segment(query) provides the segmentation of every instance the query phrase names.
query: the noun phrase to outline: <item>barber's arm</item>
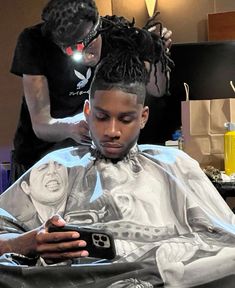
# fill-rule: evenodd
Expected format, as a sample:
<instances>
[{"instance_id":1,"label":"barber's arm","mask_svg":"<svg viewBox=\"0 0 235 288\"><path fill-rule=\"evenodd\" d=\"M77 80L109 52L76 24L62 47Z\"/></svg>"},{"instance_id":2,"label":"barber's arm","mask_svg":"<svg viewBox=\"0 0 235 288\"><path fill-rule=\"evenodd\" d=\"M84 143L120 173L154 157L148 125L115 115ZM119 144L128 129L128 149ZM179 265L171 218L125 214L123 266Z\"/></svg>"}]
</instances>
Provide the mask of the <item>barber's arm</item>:
<instances>
[{"instance_id":1,"label":"barber's arm","mask_svg":"<svg viewBox=\"0 0 235 288\"><path fill-rule=\"evenodd\" d=\"M78 142L86 142L90 140L87 123L83 120L79 121L77 115L73 117L62 118L60 119L51 117L50 108L50 102L48 84L46 77L42 75L38 75L36 76L23 74L23 84L25 96L31 119L32 124L34 131L38 138L50 142L58 142L63 140L67 138L71 138Z\"/></svg>"},{"instance_id":2,"label":"barber's arm","mask_svg":"<svg viewBox=\"0 0 235 288\"><path fill-rule=\"evenodd\" d=\"M69 231L67 232L53 232L49 233L48 230L49 225L54 225L62 228L65 224L65 222L59 215L55 215L48 220L45 224L38 228L22 234L9 233L0 235L0 254L9 253L17 253L31 258L36 257L40 257L44 259L48 264L56 263L79 257L84 257L88 256L88 252L85 250L86 242L79 239L80 236L78 232ZM81 250L81 247L84 247L84 250ZM79 246L80 250L76 250ZM68 251L72 249L74 251Z\"/></svg>"},{"instance_id":3,"label":"barber's arm","mask_svg":"<svg viewBox=\"0 0 235 288\"><path fill-rule=\"evenodd\" d=\"M150 95L155 97L159 97L163 96L166 92L167 86L167 81L166 76L164 72L162 72L162 63L159 61L156 66L152 65L150 77L150 79L146 86L147 92ZM156 77L157 79L157 84L156 81Z\"/></svg>"},{"instance_id":4,"label":"barber's arm","mask_svg":"<svg viewBox=\"0 0 235 288\"><path fill-rule=\"evenodd\" d=\"M172 45L172 41L171 37L172 35L172 31L167 29L166 27L163 27L161 32L161 36L164 41L165 50L166 49L170 49L171 45ZM149 27L148 31L157 33L159 35L160 33L158 31L156 26L154 26L150 28Z\"/></svg>"},{"instance_id":5,"label":"barber's arm","mask_svg":"<svg viewBox=\"0 0 235 288\"><path fill-rule=\"evenodd\" d=\"M164 40L164 44L166 49L169 49L167 50L168 52L172 44L172 40L171 37L172 35L172 31L167 29L166 27L163 27L162 32L162 37Z\"/></svg>"}]
</instances>

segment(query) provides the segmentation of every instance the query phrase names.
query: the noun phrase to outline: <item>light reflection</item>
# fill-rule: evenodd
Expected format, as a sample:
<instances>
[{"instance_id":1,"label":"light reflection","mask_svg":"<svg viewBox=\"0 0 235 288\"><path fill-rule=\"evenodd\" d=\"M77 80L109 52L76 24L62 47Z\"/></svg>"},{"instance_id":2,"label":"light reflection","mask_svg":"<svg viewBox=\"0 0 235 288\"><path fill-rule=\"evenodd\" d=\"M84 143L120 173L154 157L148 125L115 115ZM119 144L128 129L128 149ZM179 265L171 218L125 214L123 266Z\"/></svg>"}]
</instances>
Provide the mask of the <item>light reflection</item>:
<instances>
[{"instance_id":1,"label":"light reflection","mask_svg":"<svg viewBox=\"0 0 235 288\"><path fill-rule=\"evenodd\" d=\"M72 56L73 60L77 62L81 61L82 59L82 53L78 52L75 52Z\"/></svg>"}]
</instances>

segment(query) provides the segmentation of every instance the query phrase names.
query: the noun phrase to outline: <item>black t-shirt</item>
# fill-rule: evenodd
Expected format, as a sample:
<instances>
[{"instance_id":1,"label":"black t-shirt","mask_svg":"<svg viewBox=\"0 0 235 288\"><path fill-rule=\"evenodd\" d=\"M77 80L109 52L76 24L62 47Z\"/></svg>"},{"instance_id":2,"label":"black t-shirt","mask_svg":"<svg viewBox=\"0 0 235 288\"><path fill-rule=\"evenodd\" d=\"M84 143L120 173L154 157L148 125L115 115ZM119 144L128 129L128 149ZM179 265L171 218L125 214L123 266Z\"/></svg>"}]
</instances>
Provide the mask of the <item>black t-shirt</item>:
<instances>
[{"instance_id":1,"label":"black t-shirt","mask_svg":"<svg viewBox=\"0 0 235 288\"><path fill-rule=\"evenodd\" d=\"M82 112L84 102L88 97L88 92L94 73L94 68L89 68L75 61L63 53L60 48L47 38L43 36L41 29L43 24L39 24L32 27L27 28L20 34L15 51L11 72L19 76L23 76L23 74L34 75L44 75L48 80L51 109L51 115L55 118L62 118L75 115L76 114ZM49 151L62 147L70 146L75 141L65 141L58 143L47 142L37 138L33 130L30 117L25 98L23 96L20 117L14 139L14 147L15 151L14 156L16 162L29 166L33 165L37 161L45 154ZM154 99L154 105L150 105L154 113L147 126L140 134L139 143L162 143L165 138L169 140L169 135L162 137L165 134L156 127L153 127L152 122L161 123L161 118L164 118L165 112L162 105L159 105L159 101L164 104L165 99ZM112 51L113 41L109 39L111 33L102 33L102 49L101 58ZM107 25L111 26L104 21L103 26ZM113 32L112 27L110 31ZM153 118L157 116L157 119Z\"/></svg>"},{"instance_id":2,"label":"black t-shirt","mask_svg":"<svg viewBox=\"0 0 235 288\"><path fill-rule=\"evenodd\" d=\"M46 37L44 37L41 30L42 24L39 24L32 27L26 28L19 36L11 68L11 72L19 76L23 76L23 74L34 75L44 75L48 80L51 109L51 115L55 118L62 118L74 115L82 111L84 102L88 97L88 92L94 72L94 68L88 68L74 61L62 52L61 49ZM24 96L23 98L20 115L20 117L14 139L15 159L20 164L31 165L41 158L47 151L51 150L55 143L47 142L37 138L33 130L27 105Z\"/></svg>"}]
</instances>

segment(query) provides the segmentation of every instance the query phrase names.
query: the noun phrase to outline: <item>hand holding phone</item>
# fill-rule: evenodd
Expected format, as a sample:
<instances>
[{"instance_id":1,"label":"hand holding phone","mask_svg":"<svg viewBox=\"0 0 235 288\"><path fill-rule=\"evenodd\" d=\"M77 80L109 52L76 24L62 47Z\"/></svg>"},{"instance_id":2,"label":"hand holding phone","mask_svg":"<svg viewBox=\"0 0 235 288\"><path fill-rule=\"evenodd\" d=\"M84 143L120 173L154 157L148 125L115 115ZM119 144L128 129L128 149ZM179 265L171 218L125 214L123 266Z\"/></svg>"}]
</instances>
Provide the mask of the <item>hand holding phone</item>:
<instances>
[{"instance_id":1,"label":"hand holding phone","mask_svg":"<svg viewBox=\"0 0 235 288\"><path fill-rule=\"evenodd\" d=\"M66 225L62 227L53 226L49 226L48 231L49 232L60 232L75 231L79 233L80 235L80 239L86 241L87 245L85 248L89 253L89 257L99 258L104 259L111 259L115 258L116 254L115 246L113 237L111 232L104 230L87 227L83 227L75 225ZM77 249L82 249L78 247Z\"/></svg>"}]
</instances>

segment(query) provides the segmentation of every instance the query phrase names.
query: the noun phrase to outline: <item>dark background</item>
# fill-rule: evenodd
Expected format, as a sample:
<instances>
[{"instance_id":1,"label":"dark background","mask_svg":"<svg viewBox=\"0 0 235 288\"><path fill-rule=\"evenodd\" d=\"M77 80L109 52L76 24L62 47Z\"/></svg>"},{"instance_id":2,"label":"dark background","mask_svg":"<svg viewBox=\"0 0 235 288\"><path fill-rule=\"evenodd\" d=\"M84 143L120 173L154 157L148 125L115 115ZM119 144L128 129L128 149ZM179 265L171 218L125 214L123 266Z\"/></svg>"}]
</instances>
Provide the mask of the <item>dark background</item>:
<instances>
[{"instance_id":1,"label":"dark background","mask_svg":"<svg viewBox=\"0 0 235 288\"><path fill-rule=\"evenodd\" d=\"M235 98L235 94L230 85L231 79L235 86L235 41L224 41L222 42L207 42L197 43L173 44L171 48L171 56L176 66L172 69L170 87L170 96L165 96L161 98L156 98L148 96L145 103L150 106L150 117L146 127L141 134L139 143L163 144L172 138L172 133L181 126L181 101L185 101L186 95L183 83L186 82L189 86L189 99L193 100L206 99Z\"/></svg>"}]
</instances>

